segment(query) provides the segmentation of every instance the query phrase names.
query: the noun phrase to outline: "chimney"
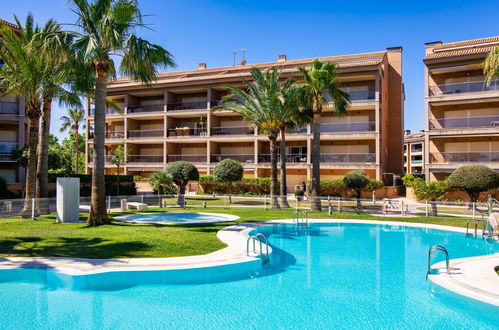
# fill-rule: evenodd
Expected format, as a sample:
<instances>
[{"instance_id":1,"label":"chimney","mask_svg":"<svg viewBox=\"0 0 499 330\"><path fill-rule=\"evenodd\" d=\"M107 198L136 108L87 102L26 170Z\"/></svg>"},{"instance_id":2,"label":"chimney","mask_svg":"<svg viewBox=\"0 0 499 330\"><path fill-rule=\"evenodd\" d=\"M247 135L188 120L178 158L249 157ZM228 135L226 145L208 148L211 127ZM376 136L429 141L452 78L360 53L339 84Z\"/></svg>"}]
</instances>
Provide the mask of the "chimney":
<instances>
[{"instance_id":1,"label":"chimney","mask_svg":"<svg viewBox=\"0 0 499 330\"><path fill-rule=\"evenodd\" d=\"M287 56L283 54L279 55L278 56L278 62L285 62L287 60Z\"/></svg>"},{"instance_id":2,"label":"chimney","mask_svg":"<svg viewBox=\"0 0 499 330\"><path fill-rule=\"evenodd\" d=\"M207 68L207 64L205 63L199 63L198 66L198 70L205 70Z\"/></svg>"},{"instance_id":3,"label":"chimney","mask_svg":"<svg viewBox=\"0 0 499 330\"><path fill-rule=\"evenodd\" d=\"M406 136L411 134L411 130L405 130L404 133L405 137Z\"/></svg>"}]
</instances>

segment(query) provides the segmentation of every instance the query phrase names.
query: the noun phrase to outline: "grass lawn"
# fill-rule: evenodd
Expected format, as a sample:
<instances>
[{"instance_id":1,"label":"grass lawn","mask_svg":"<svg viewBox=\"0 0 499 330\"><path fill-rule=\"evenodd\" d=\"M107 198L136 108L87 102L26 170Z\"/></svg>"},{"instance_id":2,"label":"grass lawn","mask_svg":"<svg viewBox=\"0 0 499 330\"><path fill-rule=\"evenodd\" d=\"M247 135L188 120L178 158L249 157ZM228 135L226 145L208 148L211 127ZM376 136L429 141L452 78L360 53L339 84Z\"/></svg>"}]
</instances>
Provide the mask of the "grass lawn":
<instances>
[{"instance_id":1,"label":"grass lawn","mask_svg":"<svg viewBox=\"0 0 499 330\"><path fill-rule=\"evenodd\" d=\"M218 213L225 213L240 216L240 221L217 224L193 225L172 225L132 224L113 221L112 224L98 227L88 227L83 224L59 224L55 222L55 215L47 216L38 221L20 219L19 217L0 218L0 256L40 256L63 257L98 258L157 257L172 257L205 254L221 249L226 245L215 237L218 230L236 223L288 218L292 218L293 209L276 211L251 208L210 208L204 209L194 208L191 210ZM335 213L330 216L325 212L309 212L309 218L337 218L394 221L419 222L462 227L466 227L466 218L422 217L406 218L402 219L397 217L378 217L365 214L343 213ZM118 212L110 215L117 216Z\"/></svg>"}]
</instances>

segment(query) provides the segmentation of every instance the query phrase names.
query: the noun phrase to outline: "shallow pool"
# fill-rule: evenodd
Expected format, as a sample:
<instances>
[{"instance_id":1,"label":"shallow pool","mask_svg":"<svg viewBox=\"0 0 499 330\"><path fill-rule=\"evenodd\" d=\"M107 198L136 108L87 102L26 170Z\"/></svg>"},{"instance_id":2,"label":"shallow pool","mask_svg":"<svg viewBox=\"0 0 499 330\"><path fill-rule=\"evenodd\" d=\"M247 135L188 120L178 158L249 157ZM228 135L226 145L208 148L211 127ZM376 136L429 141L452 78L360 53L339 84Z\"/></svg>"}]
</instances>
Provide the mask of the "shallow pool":
<instances>
[{"instance_id":1,"label":"shallow pool","mask_svg":"<svg viewBox=\"0 0 499 330\"><path fill-rule=\"evenodd\" d=\"M210 223L225 222L237 220L240 217L232 215L213 213L189 212L152 212L150 213L138 213L127 215L114 217L115 220L126 222L160 224L189 224Z\"/></svg>"},{"instance_id":2,"label":"shallow pool","mask_svg":"<svg viewBox=\"0 0 499 330\"><path fill-rule=\"evenodd\" d=\"M446 246L452 258L481 255L499 252L498 245L466 237L461 233L402 226L355 224L313 224L305 229L290 225L281 225L257 229L268 234L274 250L270 264L265 265L262 272L250 272L247 279L235 278L216 283L179 285L148 284L138 285L142 279L149 284L152 276L159 283L168 276L165 271L112 273L116 283L136 283L129 286L109 285L92 290L61 289L52 279L51 271L35 270L0 270L0 326L11 329L44 328L122 328L126 329L155 328L213 329L218 328L242 329L257 328L440 328L497 328L499 324L499 309L442 291L433 292L425 279L428 248L437 243Z\"/></svg>"}]
</instances>

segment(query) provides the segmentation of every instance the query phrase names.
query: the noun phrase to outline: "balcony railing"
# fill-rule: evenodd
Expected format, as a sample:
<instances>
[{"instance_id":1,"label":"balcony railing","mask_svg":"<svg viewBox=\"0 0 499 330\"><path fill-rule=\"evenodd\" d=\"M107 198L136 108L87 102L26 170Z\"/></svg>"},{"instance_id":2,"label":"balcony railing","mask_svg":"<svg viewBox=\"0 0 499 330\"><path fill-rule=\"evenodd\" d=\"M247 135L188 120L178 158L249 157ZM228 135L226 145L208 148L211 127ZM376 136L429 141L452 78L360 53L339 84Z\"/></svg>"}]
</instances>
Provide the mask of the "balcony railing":
<instances>
[{"instance_id":1,"label":"balcony railing","mask_svg":"<svg viewBox=\"0 0 499 330\"><path fill-rule=\"evenodd\" d=\"M352 101L363 100L370 100L375 99L375 91L373 90L369 90L367 91L355 91L347 92L350 94L351 98Z\"/></svg>"},{"instance_id":2,"label":"balcony railing","mask_svg":"<svg viewBox=\"0 0 499 330\"><path fill-rule=\"evenodd\" d=\"M290 132L287 133L298 134L307 134L308 132L308 126L306 125L301 127L288 131Z\"/></svg>"},{"instance_id":3,"label":"balcony railing","mask_svg":"<svg viewBox=\"0 0 499 330\"><path fill-rule=\"evenodd\" d=\"M460 128L467 128L490 127L499 127L499 116L485 116L481 117L461 117L457 118L437 119L430 119L430 129L437 129Z\"/></svg>"},{"instance_id":4,"label":"balcony railing","mask_svg":"<svg viewBox=\"0 0 499 330\"><path fill-rule=\"evenodd\" d=\"M163 155L130 155L129 158L129 163L163 163Z\"/></svg>"},{"instance_id":5,"label":"balcony railing","mask_svg":"<svg viewBox=\"0 0 499 330\"><path fill-rule=\"evenodd\" d=\"M106 131L105 134L105 138L108 139L124 139L125 137L124 131ZM93 132L91 136L93 139L94 135Z\"/></svg>"},{"instance_id":6,"label":"balcony railing","mask_svg":"<svg viewBox=\"0 0 499 330\"><path fill-rule=\"evenodd\" d=\"M150 130L128 130L128 138L138 138L157 137L163 137L164 135L164 130L162 129L152 129Z\"/></svg>"},{"instance_id":7,"label":"balcony railing","mask_svg":"<svg viewBox=\"0 0 499 330\"><path fill-rule=\"evenodd\" d=\"M168 106L168 111L172 111L193 110L200 110L207 109L208 105L207 101L201 101L197 102L191 102L173 103L169 103Z\"/></svg>"},{"instance_id":8,"label":"balcony railing","mask_svg":"<svg viewBox=\"0 0 499 330\"><path fill-rule=\"evenodd\" d=\"M4 142L0 142L0 153L6 153L10 154L13 151L19 148L19 146L18 142L13 142L8 141Z\"/></svg>"},{"instance_id":9,"label":"balcony railing","mask_svg":"<svg viewBox=\"0 0 499 330\"><path fill-rule=\"evenodd\" d=\"M221 161L228 158L236 160L242 163L248 163L246 164L254 163L254 155L252 154L213 154L211 157L211 161L212 163Z\"/></svg>"},{"instance_id":10,"label":"balcony railing","mask_svg":"<svg viewBox=\"0 0 499 330\"><path fill-rule=\"evenodd\" d=\"M305 154L286 154L286 163L306 163L307 161L307 155ZM271 161L271 155L269 154L259 154L258 157L258 162L261 163L270 163ZM278 163L280 163L281 157L282 156L278 155Z\"/></svg>"},{"instance_id":11,"label":"balcony railing","mask_svg":"<svg viewBox=\"0 0 499 330\"><path fill-rule=\"evenodd\" d=\"M431 163L464 163L487 162L499 162L499 152L443 152L439 153L435 153L431 154Z\"/></svg>"},{"instance_id":12,"label":"balcony railing","mask_svg":"<svg viewBox=\"0 0 499 330\"><path fill-rule=\"evenodd\" d=\"M202 136L206 136L208 131L204 128L197 128L181 127L177 127L179 128L175 128L169 129L167 131L167 136L170 137L189 137Z\"/></svg>"},{"instance_id":13,"label":"balcony railing","mask_svg":"<svg viewBox=\"0 0 499 330\"><path fill-rule=\"evenodd\" d=\"M483 92L490 91L499 90L499 80L494 80L488 86L485 81L464 82L462 83L446 84L435 86L429 86L429 92L430 96L434 96L452 94L466 93L475 92Z\"/></svg>"},{"instance_id":14,"label":"balcony railing","mask_svg":"<svg viewBox=\"0 0 499 330\"><path fill-rule=\"evenodd\" d=\"M17 102L7 102L1 101L0 104L0 114L4 114L17 115L19 114L19 107Z\"/></svg>"},{"instance_id":15,"label":"balcony railing","mask_svg":"<svg viewBox=\"0 0 499 330\"><path fill-rule=\"evenodd\" d=\"M222 101L220 100L213 100L211 101L210 102L210 107L213 108L214 106L218 106L222 104Z\"/></svg>"},{"instance_id":16,"label":"balcony railing","mask_svg":"<svg viewBox=\"0 0 499 330\"><path fill-rule=\"evenodd\" d=\"M414 153L422 152L423 151L422 147L418 147L420 148L411 148L411 152Z\"/></svg>"},{"instance_id":17,"label":"balcony railing","mask_svg":"<svg viewBox=\"0 0 499 330\"><path fill-rule=\"evenodd\" d=\"M375 129L375 122L360 122L356 123L327 123L321 124L321 132L327 133L346 132L372 131L376 130Z\"/></svg>"},{"instance_id":18,"label":"balcony railing","mask_svg":"<svg viewBox=\"0 0 499 330\"><path fill-rule=\"evenodd\" d=\"M121 113L115 109L113 108L106 108L105 111L106 115L119 115L124 113L124 109L121 107L120 106L121 112ZM89 114L90 116L94 116L95 114L95 109L93 105L89 110Z\"/></svg>"},{"instance_id":19,"label":"balcony railing","mask_svg":"<svg viewBox=\"0 0 499 330\"><path fill-rule=\"evenodd\" d=\"M417 164L422 163L422 159L411 159L411 164Z\"/></svg>"},{"instance_id":20,"label":"balcony railing","mask_svg":"<svg viewBox=\"0 0 499 330\"><path fill-rule=\"evenodd\" d=\"M182 161L186 161L196 163L205 163L207 162L207 158L206 154L201 155L197 154L171 154L167 156L168 162Z\"/></svg>"},{"instance_id":21,"label":"balcony railing","mask_svg":"<svg viewBox=\"0 0 499 330\"><path fill-rule=\"evenodd\" d=\"M320 161L326 163L372 163L376 161L376 153L351 153L347 154L335 153L329 154L320 154Z\"/></svg>"},{"instance_id":22,"label":"balcony railing","mask_svg":"<svg viewBox=\"0 0 499 330\"><path fill-rule=\"evenodd\" d=\"M243 126L232 126L230 127L212 127L211 130L211 134L214 135L253 135L255 131L255 127Z\"/></svg>"},{"instance_id":23,"label":"balcony railing","mask_svg":"<svg viewBox=\"0 0 499 330\"><path fill-rule=\"evenodd\" d=\"M164 112L164 105L162 104L151 104L149 105L136 105L128 106L128 113L134 113L153 112Z\"/></svg>"},{"instance_id":24,"label":"balcony railing","mask_svg":"<svg viewBox=\"0 0 499 330\"><path fill-rule=\"evenodd\" d=\"M12 158L12 153L10 153L0 152L0 161L13 161Z\"/></svg>"}]
</instances>

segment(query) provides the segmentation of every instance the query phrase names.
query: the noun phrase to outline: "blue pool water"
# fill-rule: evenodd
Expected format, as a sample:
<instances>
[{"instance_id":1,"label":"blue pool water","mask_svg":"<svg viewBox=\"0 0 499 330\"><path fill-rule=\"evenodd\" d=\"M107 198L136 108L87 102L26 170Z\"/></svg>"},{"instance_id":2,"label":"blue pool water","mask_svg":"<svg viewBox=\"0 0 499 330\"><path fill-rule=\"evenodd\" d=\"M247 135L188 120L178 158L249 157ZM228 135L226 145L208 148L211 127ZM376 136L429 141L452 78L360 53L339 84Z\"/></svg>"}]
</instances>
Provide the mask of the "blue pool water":
<instances>
[{"instance_id":1,"label":"blue pool water","mask_svg":"<svg viewBox=\"0 0 499 330\"><path fill-rule=\"evenodd\" d=\"M385 225L347 224L312 224L305 231L293 225L281 225L257 229L269 235L274 251L271 262L258 273L249 272L250 278L229 278L221 282L193 284L157 284L167 280L166 272L133 272L111 273L112 285L98 277L88 277L86 281L95 283L94 289L62 288L49 270L0 270L0 327L12 329L45 328L60 329L65 328L108 329L113 328L136 329L181 328L185 329L314 328L441 328L493 329L499 327L499 308L473 301L444 291L431 292L430 283L425 281L428 248L436 244L443 244L448 249L452 258L481 255L499 252L498 245L466 237L461 233Z\"/></svg>"},{"instance_id":2,"label":"blue pool water","mask_svg":"<svg viewBox=\"0 0 499 330\"><path fill-rule=\"evenodd\" d=\"M210 213L186 212L153 212L151 213L144 213L127 215L114 217L115 220L128 222L141 223L166 224L183 224L206 223L211 223L233 221L239 219L239 217L231 215Z\"/></svg>"}]
</instances>

